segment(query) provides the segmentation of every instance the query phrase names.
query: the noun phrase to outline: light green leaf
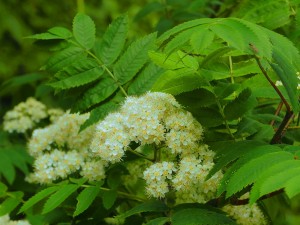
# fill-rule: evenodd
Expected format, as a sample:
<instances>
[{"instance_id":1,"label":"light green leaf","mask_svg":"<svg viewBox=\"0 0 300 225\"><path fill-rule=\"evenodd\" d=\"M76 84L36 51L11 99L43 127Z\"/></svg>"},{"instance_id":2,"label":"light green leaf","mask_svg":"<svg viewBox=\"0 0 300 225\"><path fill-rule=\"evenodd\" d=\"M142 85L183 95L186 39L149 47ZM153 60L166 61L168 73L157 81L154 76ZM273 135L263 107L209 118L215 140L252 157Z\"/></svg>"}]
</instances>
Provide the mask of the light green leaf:
<instances>
[{"instance_id":1,"label":"light green leaf","mask_svg":"<svg viewBox=\"0 0 300 225\"><path fill-rule=\"evenodd\" d=\"M19 213L23 212L30 208L37 203L43 199L47 197L56 191L61 187L57 186L51 186L53 187L49 187L37 193L25 202L23 206L20 208Z\"/></svg>"},{"instance_id":2,"label":"light green leaf","mask_svg":"<svg viewBox=\"0 0 300 225\"><path fill-rule=\"evenodd\" d=\"M195 33L191 35L190 43L192 47L195 52L200 54L203 53L202 51L211 45L214 39L215 35L215 34L208 29L201 29L201 30L194 32Z\"/></svg>"},{"instance_id":3,"label":"light green leaf","mask_svg":"<svg viewBox=\"0 0 300 225\"><path fill-rule=\"evenodd\" d=\"M23 192L19 191L15 192L9 192L9 197L4 200L0 205L0 216L2 216L8 214L13 210L21 203L23 195L24 195Z\"/></svg>"},{"instance_id":4,"label":"light green leaf","mask_svg":"<svg viewBox=\"0 0 300 225\"><path fill-rule=\"evenodd\" d=\"M199 66L198 62L194 57L187 55L181 51L178 51L169 55L152 51L149 51L149 56L154 63L165 69L170 70L177 70L181 69L187 71L197 71L197 70Z\"/></svg>"},{"instance_id":5,"label":"light green leaf","mask_svg":"<svg viewBox=\"0 0 300 225\"><path fill-rule=\"evenodd\" d=\"M272 177L274 177L274 179L277 179L276 174L279 174L279 179L282 175L281 172L286 171L292 171L294 170L298 172L299 175L300 164L300 160L285 160L287 161L280 162L269 168L263 172L259 178L254 184L251 190L250 195L250 204L252 204L256 201L262 196L270 191L271 192L277 189L273 189L273 187L268 187L272 189L267 188L264 184L268 179L271 183L273 181ZM278 180L277 184L282 184L282 182ZM264 189L262 192L262 187L264 187Z\"/></svg>"},{"instance_id":6,"label":"light green leaf","mask_svg":"<svg viewBox=\"0 0 300 225\"><path fill-rule=\"evenodd\" d=\"M84 14L80 13L79 13L74 17L73 24L73 34L76 41L83 47L88 50L92 48L94 46L95 40L95 34L96 32L95 25L92 19L88 16Z\"/></svg>"},{"instance_id":7,"label":"light green leaf","mask_svg":"<svg viewBox=\"0 0 300 225\"><path fill-rule=\"evenodd\" d=\"M240 191L246 186L251 184L257 180L263 171L279 162L286 160L293 159L293 154L287 152L281 151L277 152L270 152L269 154L265 154L259 157L252 159L247 162L236 171L229 179L226 189L227 192L226 195L227 198Z\"/></svg>"},{"instance_id":8,"label":"light green leaf","mask_svg":"<svg viewBox=\"0 0 300 225\"><path fill-rule=\"evenodd\" d=\"M230 163L244 155L258 148L263 148L268 146L270 145L265 145L265 143L256 141L244 140L245 141L234 142L230 141L219 143L221 144L216 144L212 146L214 151L216 151L216 157L215 155L216 162L214 166L210 171L206 178L207 179L211 178L213 174L214 174L218 171L223 168Z\"/></svg>"},{"instance_id":9,"label":"light green leaf","mask_svg":"<svg viewBox=\"0 0 300 225\"><path fill-rule=\"evenodd\" d=\"M126 83L133 78L148 60L148 51L154 48L154 44L156 37L156 33L152 33L152 34L146 36L142 38L137 40L131 44L120 58L115 64L113 70L116 77L121 85L125 84Z\"/></svg>"},{"instance_id":10,"label":"light green leaf","mask_svg":"<svg viewBox=\"0 0 300 225\"><path fill-rule=\"evenodd\" d=\"M287 182L285 184L285 191L287 195L289 198L293 198L295 196L300 193L300 175L296 175Z\"/></svg>"},{"instance_id":11,"label":"light green leaf","mask_svg":"<svg viewBox=\"0 0 300 225\"><path fill-rule=\"evenodd\" d=\"M6 194L6 192L8 188L4 183L0 182L0 198L4 197Z\"/></svg>"},{"instance_id":12,"label":"light green leaf","mask_svg":"<svg viewBox=\"0 0 300 225\"><path fill-rule=\"evenodd\" d=\"M100 191L99 187L91 186L93 187L88 187L86 188L82 191L80 193L77 197L77 202L76 209L73 215L73 217L74 217L80 214L86 210L93 202L99 193Z\"/></svg>"},{"instance_id":13,"label":"light green leaf","mask_svg":"<svg viewBox=\"0 0 300 225\"><path fill-rule=\"evenodd\" d=\"M286 185L290 180L295 181L294 178L299 175L300 171L300 167L294 168L289 168L289 167L284 170L269 177L263 182L259 189L260 191L260 196L266 195L267 194L281 189L286 187ZM300 188L298 185L298 188L293 190L295 192L292 194L298 193L300 192ZM299 167L300 165L300 161L298 161L299 163ZM289 194L291 194L290 191Z\"/></svg>"},{"instance_id":14,"label":"light green leaf","mask_svg":"<svg viewBox=\"0 0 300 225\"><path fill-rule=\"evenodd\" d=\"M68 184L61 186L57 191L57 192L50 196L48 200L46 202L43 208L42 214L45 214L51 211L56 208L65 200L74 192L80 187L80 185L74 184Z\"/></svg>"},{"instance_id":15,"label":"light green leaf","mask_svg":"<svg viewBox=\"0 0 300 225\"><path fill-rule=\"evenodd\" d=\"M120 54L122 50L125 43L126 37L128 30L128 17L127 15L123 15L114 20L110 26L108 27L101 40L99 43L95 45L95 52L97 57L99 57L104 64L109 65L113 63L117 58Z\"/></svg>"}]
</instances>

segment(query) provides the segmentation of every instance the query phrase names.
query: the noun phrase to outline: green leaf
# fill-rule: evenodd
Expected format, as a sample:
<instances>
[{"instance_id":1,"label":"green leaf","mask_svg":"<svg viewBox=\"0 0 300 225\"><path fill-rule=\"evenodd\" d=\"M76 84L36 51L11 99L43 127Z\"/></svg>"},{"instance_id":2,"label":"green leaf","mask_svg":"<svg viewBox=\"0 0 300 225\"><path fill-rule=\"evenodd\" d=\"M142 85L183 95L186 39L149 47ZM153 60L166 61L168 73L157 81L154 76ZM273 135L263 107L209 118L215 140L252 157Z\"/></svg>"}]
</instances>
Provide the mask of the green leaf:
<instances>
[{"instance_id":1,"label":"green leaf","mask_svg":"<svg viewBox=\"0 0 300 225\"><path fill-rule=\"evenodd\" d=\"M99 193L100 191L99 187L93 186L95 187L91 186L93 187L88 187L86 188L82 191L80 193L77 197L77 202L76 209L73 215L73 217L74 217L80 214L86 210L93 202Z\"/></svg>"},{"instance_id":2,"label":"green leaf","mask_svg":"<svg viewBox=\"0 0 300 225\"><path fill-rule=\"evenodd\" d=\"M183 209L179 211L178 211L171 215L171 219L172 225L197 225L202 224L209 225L230 224L236 224L236 223L225 215L212 211L200 208L186 208L188 209Z\"/></svg>"},{"instance_id":3,"label":"green leaf","mask_svg":"<svg viewBox=\"0 0 300 225\"><path fill-rule=\"evenodd\" d=\"M20 209L18 213L24 212L25 211L30 208L37 203L43 199L47 197L58 190L61 187L57 186L51 186L53 187L49 187L37 193L25 202L21 208Z\"/></svg>"},{"instance_id":4,"label":"green leaf","mask_svg":"<svg viewBox=\"0 0 300 225\"><path fill-rule=\"evenodd\" d=\"M282 82L287 92L294 111L297 112L299 111L299 101L298 103L299 96L297 93L297 88L299 79L298 79L296 74L297 72L296 68L294 67L292 63L279 49L275 47L273 51L273 57L275 61L276 64L272 63L270 63L270 64Z\"/></svg>"},{"instance_id":5,"label":"green leaf","mask_svg":"<svg viewBox=\"0 0 300 225\"><path fill-rule=\"evenodd\" d=\"M230 164L229 165L230 167L226 169L221 181L220 180L219 186L217 190L217 195L219 196L224 192L226 191L231 178L239 169L253 159L264 156L264 155L276 152L283 151L280 148L272 145L268 145L270 146L261 146L256 148L248 153L247 153L243 155L238 159ZM243 185L241 189L244 187Z\"/></svg>"},{"instance_id":6,"label":"green leaf","mask_svg":"<svg viewBox=\"0 0 300 225\"><path fill-rule=\"evenodd\" d=\"M257 104L256 98L252 95L251 90L248 88L244 90L238 95L238 97L231 102L226 105L224 109L224 113L227 120L229 120L238 119L238 118L243 116L246 112L255 107Z\"/></svg>"},{"instance_id":7,"label":"green leaf","mask_svg":"<svg viewBox=\"0 0 300 225\"><path fill-rule=\"evenodd\" d=\"M89 118L81 125L80 130L81 131L90 126L105 118L109 113L117 109L118 109L118 105L116 103L112 102L107 102L91 110Z\"/></svg>"},{"instance_id":8,"label":"green leaf","mask_svg":"<svg viewBox=\"0 0 300 225\"><path fill-rule=\"evenodd\" d=\"M50 40L63 39L65 39L54 34L46 32L47 33L43 33L31 35L26 37L27 38L39 40Z\"/></svg>"},{"instance_id":9,"label":"green leaf","mask_svg":"<svg viewBox=\"0 0 300 225\"><path fill-rule=\"evenodd\" d=\"M118 218L123 219L124 219L132 215L144 212L163 212L168 210L168 207L162 201L154 200L150 200L152 201L145 202L141 204L134 207L126 212L122 214L117 216Z\"/></svg>"},{"instance_id":10,"label":"green leaf","mask_svg":"<svg viewBox=\"0 0 300 225\"><path fill-rule=\"evenodd\" d=\"M133 78L148 60L148 51L154 48L154 44L156 37L156 33L154 33L137 40L131 44L120 58L115 64L113 70L116 77L121 85L125 84Z\"/></svg>"},{"instance_id":11,"label":"green leaf","mask_svg":"<svg viewBox=\"0 0 300 225\"><path fill-rule=\"evenodd\" d=\"M179 71L166 71L165 73L161 75L160 79L159 79L153 84L152 91L156 91L168 93L174 95L176 95L185 92L191 91L201 87L204 83L203 79L197 74L189 72L184 72L184 70L181 74Z\"/></svg>"},{"instance_id":12,"label":"green leaf","mask_svg":"<svg viewBox=\"0 0 300 225\"><path fill-rule=\"evenodd\" d=\"M203 53L203 50L210 46L212 43L214 39L215 35L214 33L207 29L202 29L204 30L200 30L191 35L190 43L193 49L196 53Z\"/></svg>"},{"instance_id":13,"label":"green leaf","mask_svg":"<svg viewBox=\"0 0 300 225\"><path fill-rule=\"evenodd\" d=\"M181 51L178 51L169 55L152 51L149 51L149 56L154 63L165 69L170 70L181 70L185 72L189 71L193 71L196 72L199 66L198 62L194 57L187 55Z\"/></svg>"},{"instance_id":14,"label":"green leaf","mask_svg":"<svg viewBox=\"0 0 300 225\"><path fill-rule=\"evenodd\" d=\"M192 34L196 32L198 29L198 27L194 27L196 28L192 28L180 33L170 40L166 45L164 49L164 53L165 51L168 55L176 50L177 50L188 42L189 42L190 39Z\"/></svg>"},{"instance_id":15,"label":"green leaf","mask_svg":"<svg viewBox=\"0 0 300 225\"><path fill-rule=\"evenodd\" d=\"M73 34L76 41L83 47L88 50L92 48L94 46L95 40L95 34L96 32L95 25L92 19L88 16L84 14L80 13L79 13L74 17L73 24Z\"/></svg>"},{"instance_id":16,"label":"green leaf","mask_svg":"<svg viewBox=\"0 0 300 225\"><path fill-rule=\"evenodd\" d=\"M25 38L30 38L40 40L48 40L63 39L67 39L72 37L72 33L67 29L63 27L54 27L50 29L49 28L48 32L39 34L32 35Z\"/></svg>"},{"instance_id":17,"label":"green leaf","mask_svg":"<svg viewBox=\"0 0 300 225\"><path fill-rule=\"evenodd\" d=\"M271 176L264 181L260 187L260 195L262 196L264 195L286 187L286 184L290 182L291 181L295 181L294 178L299 175L300 171L300 167L299 167L295 168L286 168L285 170ZM296 189L294 185L294 192L293 194L299 193L300 191L299 185L297 189ZM300 166L300 162L299 161L299 166Z\"/></svg>"},{"instance_id":18,"label":"green leaf","mask_svg":"<svg viewBox=\"0 0 300 225\"><path fill-rule=\"evenodd\" d=\"M72 37L72 35L71 31L70 31L67 29L63 27L54 27L50 29L49 28L48 32L64 39L67 39Z\"/></svg>"},{"instance_id":19,"label":"green leaf","mask_svg":"<svg viewBox=\"0 0 300 225\"><path fill-rule=\"evenodd\" d=\"M285 191L287 195L289 198L293 198L295 196L300 193L300 175L296 175L287 182L285 184L286 188L285 186Z\"/></svg>"},{"instance_id":20,"label":"green leaf","mask_svg":"<svg viewBox=\"0 0 300 225\"><path fill-rule=\"evenodd\" d=\"M9 156L8 156L10 151L6 149L0 149L0 174L2 174L8 182L10 184L12 184L15 178L16 174L16 172L12 162Z\"/></svg>"},{"instance_id":21,"label":"green leaf","mask_svg":"<svg viewBox=\"0 0 300 225\"><path fill-rule=\"evenodd\" d=\"M111 190L107 191L103 191L102 195L103 205L105 209L110 209L114 204L117 198L117 191L115 190Z\"/></svg>"},{"instance_id":22,"label":"green leaf","mask_svg":"<svg viewBox=\"0 0 300 225\"><path fill-rule=\"evenodd\" d=\"M200 68L206 68L207 64L211 63L212 62L213 62L218 59L222 56L228 53L233 50L233 48L228 46L224 47L219 48L212 52L203 59L201 63Z\"/></svg>"},{"instance_id":23,"label":"green leaf","mask_svg":"<svg viewBox=\"0 0 300 225\"><path fill-rule=\"evenodd\" d=\"M216 153L216 157L215 155L216 162L214 166L210 171L206 178L207 179L211 178L216 172L223 168L230 163L241 157L241 156L250 152L254 150L254 149L258 149L263 148L268 146L270 145L266 145L262 142L246 140L243 141L235 142L230 141L224 142L223 142L219 144L215 144L212 148Z\"/></svg>"},{"instance_id":24,"label":"green leaf","mask_svg":"<svg viewBox=\"0 0 300 225\"><path fill-rule=\"evenodd\" d=\"M250 195L250 204L252 204L258 199L265 194L270 191L271 192L277 189L273 189L273 187L271 187L267 188L264 184L268 179L269 182L273 182L272 176L274 179L281 178L282 174L280 174L284 171L297 171L299 175L300 164L300 160L285 160L287 161L280 162L274 165L263 172L259 178L254 184L251 190ZM279 184L283 184L282 183L279 179L276 185L276 182L274 188ZM278 173L280 177L275 177ZM265 188L262 192L261 188L263 187ZM287 175L288 174L284 174L284 176Z\"/></svg>"},{"instance_id":25,"label":"green leaf","mask_svg":"<svg viewBox=\"0 0 300 225\"><path fill-rule=\"evenodd\" d=\"M154 84L163 73L164 71L165 70L161 68L152 63L149 63L138 75L133 81L130 85L128 89L128 94L131 95L140 95L151 89Z\"/></svg>"},{"instance_id":26,"label":"green leaf","mask_svg":"<svg viewBox=\"0 0 300 225\"><path fill-rule=\"evenodd\" d=\"M243 51L246 49L246 45L247 45L243 39L242 33L240 31L233 28L224 24L221 21L221 24L215 24L212 26L210 26L210 30L214 32L215 34L228 43L228 45L233 47L236 49Z\"/></svg>"},{"instance_id":27,"label":"green leaf","mask_svg":"<svg viewBox=\"0 0 300 225\"><path fill-rule=\"evenodd\" d=\"M28 165L26 164L31 164L32 160L25 148L22 146L23 147L14 146L14 148L8 148L7 156L11 159L10 160L14 166L20 169L24 174L28 174L29 172Z\"/></svg>"},{"instance_id":28,"label":"green leaf","mask_svg":"<svg viewBox=\"0 0 300 225\"><path fill-rule=\"evenodd\" d=\"M4 197L6 194L6 192L8 188L4 183L0 182L0 198Z\"/></svg>"},{"instance_id":29,"label":"green leaf","mask_svg":"<svg viewBox=\"0 0 300 225\"><path fill-rule=\"evenodd\" d=\"M72 46L65 49L50 57L45 67L45 69L49 71L54 74L56 73L75 62L78 62L85 59L86 58L85 54L81 48L75 47Z\"/></svg>"},{"instance_id":30,"label":"green leaf","mask_svg":"<svg viewBox=\"0 0 300 225\"><path fill-rule=\"evenodd\" d=\"M158 39L158 43L161 44L166 41L170 38L175 36L177 34L184 31L189 29L200 25L205 24L212 22L213 22L213 19L209 18L204 18L200 19L194 20L186 22L185 22L179 25L174 27L161 35Z\"/></svg>"},{"instance_id":31,"label":"green leaf","mask_svg":"<svg viewBox=\"0 0 300 225\"><path fill-rule=\"evenodd\" d=\"M230 27L234 30L240 31L239 32L239 36L242 38L243 42L243 46L244 47L240 46L244 52L251 55L256 54L262 57L264 57L269 60L271 60L272 56L272 46L269 38L267 34L263 28L257 25L247 21L235 18L225 18L219 22L219 24ZM231 40L228 39L226 40L230 46L234 46L237 44L234 42L238 40L234 39ZM249 44L254 45L258 52L254 53L253 51L249 46ZM226 30L225 28L224 26L224 30Z\"/></svg>"},{"instance_id":32,"label":"green leaf","mask_svg":"<svg viewBox=\"0 0 300 225\"><path fill-rule=\"evenodd\" d=\"M125 43L126 37L128 30L128 17L127 15L123 15L114 20L110 26L107 29L102 38L100 43L95 45L95 50L96 56L100 58L100 59L104 64L109 65L113 63L117 58L120 54L122 50Z\"/></svg>"},{"instance_id":33,"label":"green leaf","mask_svg":"<svg viewBox=\"0 0 300 225\"><path fill-rule=\"evenodd\" d=\"M226 196L227 198L240 191L245 187L250 184L251 184L256 181L263 171L279 162L286 160L293 159L293 154L287 152L281 151L277 152L270 152L269 154L265 154L259 157L250 160L238 169L230 178L227 184L226 191L227 191Z\"/></svg>"},{"instance_id":34,"label":"green leaf","mask_svg":"<svg viewBox=\"0 0 300 225\"><path fill-rule=\"evenodd\" d=\"M48 200L46 202L43 208L42 214L45 214L51 211L56 208L65 200L74 192L80 187L80 185L74 184L68 184L61 186L57 191L57 192L50 196Z\"/></svg>"},{"instance_id":35,"label":"green leaf","mask_svg":"<svg viewBox=\"0 0 300 225\"><path fill-rule=\"evenodd\" d=\"M0 216L2 216L8 214L13 210L21 203L23 195L24 195L23 192L19 191L15 192L9 192L9 197L4 200L0 205Z\"/></svg>"},{"instance_id":36,"label":"green leaf","mask_svg":"<svg viewBox=\"0 0 300 225\"><path fill-rule=\"evenodd\" d=\"M205 108L196 109L190 108L190 110L193 115L200 123L202 125L205 127L215 127L223 124L224 123L224 119L223 118L219 111L213 108L209 108L208 106L207 108L203 107Z\"/></svg>"},{"instance_id":37,"label":"green leaf","mask_svg":"<svg viewBox=\"0 0 300 225\"><path fill-rule=\"evenodd\" d=\"M115 81L111 78L110 77L107 77L103 78L96 84L92 87L87 90L79 100L75 103L74 110L77 111L83 111L94 105L99 103L103 101L113 94L116 90L117 90L118 86Z\"/></svg>"},{"instance_id":38,"label":"green leaf","mask_svg":"<svg viewBox=\"0 0 300 225\"><path fill-rule=\"evenodd\" d=\"M271 0L259 1L261 0L253 0L251 1L241 1L236 8L232 11L231 16L234 17L238 17L250 21L254 23L258 23L267 28L271 30L275 29L284 25L290 21L290 17L291 15L289 2L282 0L275 1Z\"/></svg>"},{"instance_id":39,"label":"green leaf","mask_svg":"<svg viewBox=\"0 0 300 225\"><path fill-rule=\"evenodd\" d=\"M171 222L168 220L171 220L167 217L158 217L160 218L156 218L146 223L146 225L163 225L167 223L167 222Z\"/></svg>"},{"instance_id":40,"label":"green leaf","mask_svg":"<svg viewBox=\"0 0 300 225\"><path fill-rule=\"evenodd\" d=\"M61 76L65 77L65 78L55 82L47 84L50 86L56 89L62 89L60 90L68 89L84 85L96 80L101 77L105 70L101 67L99 65L95 60L89 59L84 59L86 60L82 60L75 64L65 68L61 71L55 76Z\"/></svg>"}]
</instances>

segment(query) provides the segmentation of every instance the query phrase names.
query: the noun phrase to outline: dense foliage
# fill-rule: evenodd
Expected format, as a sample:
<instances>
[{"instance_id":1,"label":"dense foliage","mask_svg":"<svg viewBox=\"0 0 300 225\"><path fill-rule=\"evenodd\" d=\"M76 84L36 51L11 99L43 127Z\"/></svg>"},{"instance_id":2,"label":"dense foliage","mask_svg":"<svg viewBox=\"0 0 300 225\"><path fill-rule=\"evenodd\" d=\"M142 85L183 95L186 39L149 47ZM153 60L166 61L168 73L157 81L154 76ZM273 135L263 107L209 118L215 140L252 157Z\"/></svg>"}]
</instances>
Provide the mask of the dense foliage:
<instances>
[{"instance_id":1,"label":"dense foliage","mask_svg":"<svg viewBox=\"0 0 300 225\"><path fill-rule=\"evenodd\" d=\"M125 0L120 7L116 1L104 1L100 6L96 0L86 4L81 0L75 2L62 4L73 8L73 15L62 16L60 21L66 21L74 16L72 23L59 22L49 25L51 6L41 6L47 22L37 20L32 7L27 7L32 27L38 27L35 33L20 39L20 29L12 24L18 17L22 18L23 11L4 17L5 25L0 32L16 38L12 41L22 45L30 40L51 52L27 55L31 47L26 47L19 56L21 60L32 55L33 64L22 63L28 68L23 76L13 76L21 72L14 67L3 66L1 71L11 75L0 77L4 80L1 92L3 123L0 135L0 224L170 224L174 225L215 224L299 224L300 163L299 100L300 67L298 13L300 2L293 0L240 1L226 0L222 1L190 0L145 1L138 4ZM34 60L39 54L48 55L48 60L41 66L44 56L39 62ZM13 6L13 2L5 4L0 2L0 10ZM32 66L41 67L39 72L32 73ZM45 26L43 32L38 26L39 22ZM11 56L16 53L7 45ZM18 59L14 59L11 65L18 65ZM98 15L97 10L103 10L102 18Z\"/></svg>"}]
</instances>

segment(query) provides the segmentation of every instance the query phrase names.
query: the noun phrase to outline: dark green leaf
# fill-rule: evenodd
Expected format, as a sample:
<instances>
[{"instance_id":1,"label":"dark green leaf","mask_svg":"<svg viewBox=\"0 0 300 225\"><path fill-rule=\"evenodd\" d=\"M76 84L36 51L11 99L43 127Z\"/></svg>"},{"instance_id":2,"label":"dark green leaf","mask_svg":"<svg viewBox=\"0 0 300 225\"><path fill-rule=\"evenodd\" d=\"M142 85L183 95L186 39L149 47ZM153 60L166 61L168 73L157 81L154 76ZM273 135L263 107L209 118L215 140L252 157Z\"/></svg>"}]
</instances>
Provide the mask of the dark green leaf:
<instances>
[{"instance_id":1,"label":"dark green leaf","mask_svg":"<svg viewBox=\"0 0 300 225\"><path fill-rule=\"evenodd\" d=\"M104 68L100 67L98 63L93 60L89 59L85 59L80 61L74 65L72 65L59 72L56 76L60 76L65 77L65 78L55 82L47 84L50 86L56 89L68 89L84 85L96 80L101 77L104 72Z\"/></svg>"},{"instance_id":2,"label":"dark green leaf","mask_svg":"<svg viewBox=\"0 0 300 225\"><path fill-rule=\"evenodd\" d=\"M188 209L183 209L174 213L171 217L171 221L173 225L198 225L202 224L209 225L232 224L236 224L236 223L225 215L212 211L200 208L186 208Z\"/></svg>"},{"instance_id":3,"label":"dark green leaf","mask_svg":"<svg viewBox=\"0 0 300 225\"><path fill-rule=\"evenodd\" d=\"M80 187L80 185L74 184L68 184L61 186L57 191L57 192L50 196L48 200L46 202L43 208L42 214L45 214L51 211L56 208L65 200L74 192Z\"/></svg>"},{"instance_id":4,"label":"dark green leaf","mask_svg":"<svg viewBox=\"0 0 300 225\"><path fill-rule=\"evenodd\" d=\"M229 120L238 119L238 118L243 116L246 112L255 107L257 103L256 98L252 95L251 90L247 88L240 93L238 97L231 102L226 105L224 109L224 113L227 120Z\"/></svg>"},{"instance_id":5,"label":"dark green leaf","mask_svg":"<svg viewBox=\"0 0 300 225\"><path fill-rule=\"evenodd\" d=\"M163 73L164 70L161 68L152 63L150 63L142 70L130 85L128 89L128 94L133 95L139 95L144 93L147 91L149 91L154 84L160 77Z\"/></svg>"},{"instance_id":6,"label":"dark green leaf","mask_svg":"<svg viewBox=\"0 0 300 225\"><path fill-rule=\"evenodd\" d=\"M81 131L90 126L105 118L109 113L117 109L118 109L118 105L116 103L112 102L107 102L91 110L89 118L81 125L80 130Z\"/></svg>"},{"instance_id":7,"label":"dark green leaf","mask_svg":"<svg viewBox=\"0 0 300 225\"><path fill-rule=\"evenodd\" d=\"M137 40L131 44L117 62L115 63L113 71L120 84L122 85L126 83L133 78L148 60L148 51L154 48L154 43L156 38L156 34L154 33Z\"/></svg>"},{"instance_id":8,"label":"dark green leaf","mask_svg":"<svg viewBox=\"0 0 300 225\"><path fill-rule=\"evenodd\" d=\"M94 46L95 40L95 35L96 31L95 29L95 25L92 19L88 16L84 14L80 13L78 13L75 17L73 21L73 34L76 41L83 47L88 50L92 48Z\"/></svg>"},{"instance_id":9,"label":"dark green leaf","mask_svg":"<svg viewBox=\"0 0 300 225\"><path fill-rule=\"evenodd\" d=\"M104 208L109 209L112 207L115 202L117 198L117 191L115 190L111 190L107 191L103 191L102 193L102 197L103 203Z\"/></svg>"},{"instance_id":10,"label":"dark green leaf","mask_svg":"<svg viewBox=\"0 0 300 225\"><path fill-rule=\"evenodd\" d=\"M152 200L141 204L118 216L117 217L124 219L132 215L144 212L163 212L168 210L168 207L161 201L156 200Z\"/></svg>"},{"instance_id":11,"label":"dark green leaf","mask_svg":"<svg viewBox=\"0 0 300 225\"><path fill-rule=\"evenodd\" d=\"M80 214L86 210L93 202L99 193L100 191L99 187L93 186L92 187L88 187L86 188L82 191L80 193L77 197L77 202L76 209L73 215L73 217L74 217Z\"/></svg>"},{"instance_id":12,"label":"dark green leaf","mask_svg":"<svg viewBox=\"0 0 300 225\"><path fill-rule=\"evenodd\" d=\"M59 189L59 186L52 186L54 187L49 187L37 193L25 202L24 204L19 211L19 213L23 212L30 208L37 203L43 199L47 197Z\"/></svg>"},{"instance_id":13,"label":"dark green leaf","mask_svg":"<svg viewBox=\"0 0 300 225\"><path fill-rule=\"evenodd\" d=\"M167 222L171 222L168 220L171 220L167 217L160 217L155 219L154 219L146 223L146 225L163 225L167 223Z\"/></svg>"},{"instance_id":14,"label":"dark green leaf","mask_svg":"<svg viewBox=\"0 0 300 225\"><path fill-rule=\"evenodd\" d=\"M104 64L109 65L113 63L117 58L120 54L122 50L125 43L127 33L128 29L128 17L127 15L123 15L114 20L110 26L108 27L101 40L99 44L96 44L95 49L96 56L99 57Z\"/></svg>"},{"instance_id":15,"label":"dark green leaf","mask_svg":"<svg viewBox=\"0 0 300 225\"><path fill-rule=\"evenodd\" d=\"M74 107L75 112L76 111L82 111L87 109L92 106L101 102L108 98L110 96L117 90L118 86L115 81L111 78L109 77L105 77L92 87L87 90L83 95L76 103Z\"/></svg>"}]
</instances>

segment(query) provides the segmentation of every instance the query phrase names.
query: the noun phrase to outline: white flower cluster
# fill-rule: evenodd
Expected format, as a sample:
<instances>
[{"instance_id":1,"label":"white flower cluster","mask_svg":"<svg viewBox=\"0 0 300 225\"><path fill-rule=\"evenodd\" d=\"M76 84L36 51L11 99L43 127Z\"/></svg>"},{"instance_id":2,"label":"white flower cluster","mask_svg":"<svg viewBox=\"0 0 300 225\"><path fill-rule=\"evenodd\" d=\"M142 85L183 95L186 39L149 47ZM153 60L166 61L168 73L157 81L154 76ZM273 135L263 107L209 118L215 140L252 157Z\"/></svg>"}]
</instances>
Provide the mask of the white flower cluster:
<instances>
[{"instance_id":1,"label":"white flower cluster","mask_svg":"<svg viewBox=\"0 0 300 225\"><path fill-rule=\"evenodd\" d=\"M50 183L58 179L63 179L75 172L79 171L82 176L87 178L91 181L100 180L105 177L103 161L94 159L93 161L89 149L89 144L94 132L94 128L90 127L81 132L79 132L81 126L89 116L88 114L71 114L67 112L61 116L54 114L57 118L53 119L54 122L48 126L44 128L34 130L28 144L28 152L35 158L34 167L34 172L27 177L27 181L37 183Z\"/></svg>"},{"instance_id":2,"label":"white flower cluster","mask_svg":"<svg viewBox=\"0 0 300 225\"><path fill-rule=\"evenodd\" d=\"M172 95L168 94L155 92L151 92L139 97L128 97L122 106L119 112L110 114L101 122L96 126L96 132L90 147L93 153L108 162L113 163L120 162L126 150L131 142L135 142L141 145L154 144L161 147L165 146L163 151L166 156L163 162L159 162L154 164L145 170L144 177L147 185L146 189L149 196L163 198L172 186L178 193L188 193L195 192L197 196L186 198L202 202L207 201L208 196L212 197L216 190L217 184L222 174L218 174L208 181L204 181L206 176L213 165L213 153L205 146L198 143L201 140L203 131L202 127L193 117L189 112L183 110ZM178 164L169 161L173 160L174 156L182 161ZM203 190L203 186L208 186L207 190Z\"/></svg>"},{"instance_id":3,"label":"white flower cluster","mask_svg":"<svg viewBox=\"0 0 300 225\"><path fill-rule=\"evenodd\" d=\"M5 215L0 217L0 224L3 225L30 225L30 223L26 220L10 220L10 218L8 214Z\"/></svg>"},{"instance_id":4,"label":"white flower cluster","mask_svg":"<svg viewBox=\"0 0 300 225\"><path fill-rule=\"evenodd\" d=\"M48 117L47 109L45 105L35 99L31 97L26 100L26 102L22 102L17 105L12 109L14 110L7 111L5 115L4 116L4 120L3 124L4 126L4 130L10 132L24 133L28 130L32 129L35 125L43 119L44 119Z\"/></svg>"},{"instance_id":5,"label":"white flower cluster","mask_svg":"<svg viewBox=\"0 0 300 225\"><path fill-rule=\"evenodd\" d=\"M155 144L166 143L172 153L180 153L187 151L196 146L196 141L201 139L202 131L201 125L194 119L190 113L183 111L172 95L154 92L155 93L148 93L140 97L128 97L118 113L114 113L109 115L101 122L97 125L95 135L90 147L93 152L104 160L112 163L119 162L124 155L127 147L133 141L142 145L149 144Z\"/></svg>"},{"instance_id":6,"label":"white flower cluster","mask_svg":"<svg viewBox=\"0 0 300 225\"><path fill-rule=\"evenodd\" d=\"M149 195L157 198L161 198L165 196L165 194L169 191L168 184L167 180L171 180L172 179L172 175L176 170L174 163L170 162L162 162L160 163L156 163L152 165L146 170L144 172L144 178L146 181L147 185L146 190Z\"/></svg>"},{"instance_id":7,"label":"white flower cluster","mask_svg":"<svg viewBox=\"0 0 300 225\"><path fill-rule=\"evenodd\" d=\"M258 206L256 205L258 204L253 204L252 206L248 205L232 206L234 205L227 205L222 208L222 210L229 214L232 218L236 220L237 224L242 225L254 225L252 224L259 225L267 225L268 223L262 212Z\"/></svg>"}]
</instances>

